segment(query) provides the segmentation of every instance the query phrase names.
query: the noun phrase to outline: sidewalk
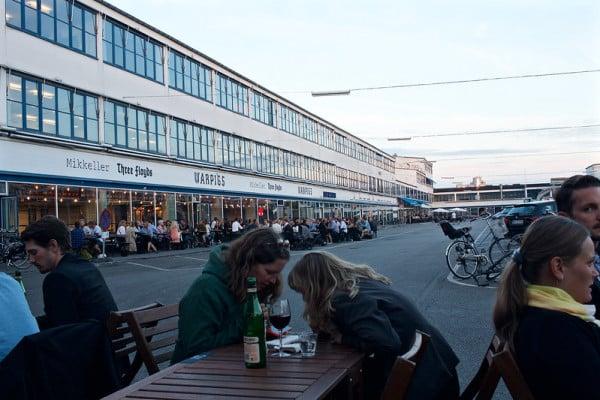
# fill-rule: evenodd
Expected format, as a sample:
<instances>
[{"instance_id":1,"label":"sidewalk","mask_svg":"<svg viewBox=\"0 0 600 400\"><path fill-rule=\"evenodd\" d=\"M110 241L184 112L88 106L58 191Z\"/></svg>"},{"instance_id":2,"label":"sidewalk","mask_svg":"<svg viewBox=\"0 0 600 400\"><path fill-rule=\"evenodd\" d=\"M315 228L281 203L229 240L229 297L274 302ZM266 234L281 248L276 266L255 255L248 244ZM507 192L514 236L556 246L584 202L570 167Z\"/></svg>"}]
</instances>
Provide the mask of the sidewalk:
<instances>
[{"instance_id":1,"label":"sidewalk","mask_svg":"<svg viewBox=\"0 0 600 400\"><path fill-rule=\"evenodd\" d=\"M176 256L181 256L193 254L204 254L207 256L215 246L210 247L205 247L177 250L162 250L158 252L148 253L138 253L129 255L124 257L117 253L103 258L92 259L91 262L97 264L101 264L115 262L120 262L130 260L138 260L153 259ZM398 225L380 225L378 231L378 236L385 235L391 232L404 229L412 225L404 224L400 224Z\"/></svg>"}]
</instances>

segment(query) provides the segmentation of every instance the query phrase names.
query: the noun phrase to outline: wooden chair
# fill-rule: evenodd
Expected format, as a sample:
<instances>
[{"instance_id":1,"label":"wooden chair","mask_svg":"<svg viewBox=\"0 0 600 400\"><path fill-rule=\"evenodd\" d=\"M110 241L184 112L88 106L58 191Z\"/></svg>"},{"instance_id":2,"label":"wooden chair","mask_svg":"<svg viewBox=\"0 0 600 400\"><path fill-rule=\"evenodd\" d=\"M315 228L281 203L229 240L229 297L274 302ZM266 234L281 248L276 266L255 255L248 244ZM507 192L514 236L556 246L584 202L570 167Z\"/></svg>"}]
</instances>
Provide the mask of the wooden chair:
<instances>
[{"instance_id":1,"label":"wooden chair","mask_svg":"<svg viewBox=\"0 0 600 400\"><path fill-rule=\"evenodd\" d=\"M514 358L507 344L503 343L495 334L479 369L475 376L461 395L459 400L491 400L501 377L503 379L511 395L514 399L533 400L534 398L522 375Z\"/></svg>"},{"instance_id":2,"label":"wooden chair","mask_svg":"<svg viewBox=\"0 0 600 400\"><path fill-rule=\"evenodd\" d=\"M145 365L149 375L159 372L159 364L170 360L172 353L172 348L177 338L176 331L178 327L178 304L164 306L159 303L153 303L138 308L110 313L108 324L108 328L116 361L121 368L120 375L122 385L129 385L138 372L142 365ZM129 357L134 352L134 358L130 362Z\"/></svg>"},{"instance_id":3,"label":"wooden chair","mask_svg":"<svg viewBox=\"0 0 600 400\"><path fill-rule=\"evenodd\" d=\"M410 350L402 355L397 357L382 393L381 400L403 400L406 396L417 365L424 353L430 340L430 336L417 330L415 334L415 340Z\"/></svg>"},{"instance_id":4,"label":"wooden chair","mask_svg":"<svg viewBox=\"0 0 600 400\"><path fill-rule=\"evenodd\" d=\"M526 400L534 400L534 397L521 373L517 364L508 346L506 344L502 351L494 355L492 361L497 367L513 399Z\"/></svg>"}]
</instances>

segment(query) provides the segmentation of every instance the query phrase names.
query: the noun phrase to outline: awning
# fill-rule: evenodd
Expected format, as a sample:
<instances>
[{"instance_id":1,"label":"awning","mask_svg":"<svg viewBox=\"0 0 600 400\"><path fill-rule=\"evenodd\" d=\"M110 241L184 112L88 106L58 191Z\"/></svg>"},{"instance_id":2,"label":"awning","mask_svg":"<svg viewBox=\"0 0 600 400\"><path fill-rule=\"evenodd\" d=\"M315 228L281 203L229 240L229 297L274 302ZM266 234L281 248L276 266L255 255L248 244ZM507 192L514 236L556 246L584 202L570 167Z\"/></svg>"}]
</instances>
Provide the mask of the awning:
<instances>
[{"instance_id":1,"label":"awning","mask_svg":"<svg viewBox=\"0 0 600 400\"><path fill-rule=\"evenodd\" d=\"M439 208L432 211L435 213L449 213L449 211L445 209Z\"/></svg>"},{"instance_id":2,"label":"awning","mask_svg":"<svg viewBox=\"0 0 600 400\"><path fill-rule=\"evenodd\" d=\"M418 207L423 204L426 204L427 202L423 200L420 200L408 197L400 197L400 198L405 204L406 205L413 207Z\"/></svg>"}]
</instances>

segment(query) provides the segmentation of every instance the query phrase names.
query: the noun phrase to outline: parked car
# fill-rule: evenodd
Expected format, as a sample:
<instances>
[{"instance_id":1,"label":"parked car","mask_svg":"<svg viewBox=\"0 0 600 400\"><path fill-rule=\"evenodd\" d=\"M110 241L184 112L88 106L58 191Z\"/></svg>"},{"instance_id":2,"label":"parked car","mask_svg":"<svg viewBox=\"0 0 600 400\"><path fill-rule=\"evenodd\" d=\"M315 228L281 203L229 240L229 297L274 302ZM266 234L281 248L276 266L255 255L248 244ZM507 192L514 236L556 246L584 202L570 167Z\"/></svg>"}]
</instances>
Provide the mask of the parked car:
<instances>
[{"instance_id":1,"label":"parked car","mask_svg":"<svg viewBox=\"0 0 600 400\"><path fill-rule=\"evenodd\" d=\"M512 208L513 207L508 207L506 208L505 208L499 212L493 215L492 218L495 219L504 218Z\"/></svg>"},{"instance_id":2,"label":"parked car","mask_svg":"<svg viewBox=\"0 0 600 400\"><path fill-rule=\"evenodd\" d=\"M547 215L555 214L557 209L555 201L541 201L537 202L532 202L519 205L513 207L509 210L504 218L504 220L510 236L512 236L524 233L528 226L535 220Z\"/></svg>"}]
</instances>

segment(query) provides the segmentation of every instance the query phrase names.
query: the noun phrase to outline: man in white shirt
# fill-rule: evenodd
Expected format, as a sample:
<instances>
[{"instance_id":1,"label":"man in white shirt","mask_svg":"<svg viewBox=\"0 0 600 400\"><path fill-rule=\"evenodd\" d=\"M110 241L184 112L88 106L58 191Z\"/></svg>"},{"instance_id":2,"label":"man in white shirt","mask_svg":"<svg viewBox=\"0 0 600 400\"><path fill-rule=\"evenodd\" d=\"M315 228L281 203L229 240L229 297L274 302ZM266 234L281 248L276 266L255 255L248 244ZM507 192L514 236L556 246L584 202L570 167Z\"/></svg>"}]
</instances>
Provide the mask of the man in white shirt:
<instances>
[{"instance_id":1,"label":"man in white shirt","mask_svg":"<svg viewBox=\"0 0 600 400\"><path fill-rule=\"evenodd\" d=\"M210 225L210 229L215 230L218 228L219 222L218 218L216 216Z\"/></svg>"},{"instance_id":2,"label":"man in white shirt","mask_svg":"<svg viewBox=\"0 0 600 400\"><path fill-rule=\"evenodd\" d=\"M243 228L241 224L240 225L239 220L237 217L232 224L232 233L240 233L240 232Z\"/></svg>"},{"instance_id":3,"label":"man in white shirt","mask_svg":"<svg viewBox=\"0 0 600 400\"><path fill-rule=\"evenodd\" d=\"M279 219L278 219L274 221L271 227L275 233L280 234L282 233L282 227Z\"/></svg>"}]
</instances>

